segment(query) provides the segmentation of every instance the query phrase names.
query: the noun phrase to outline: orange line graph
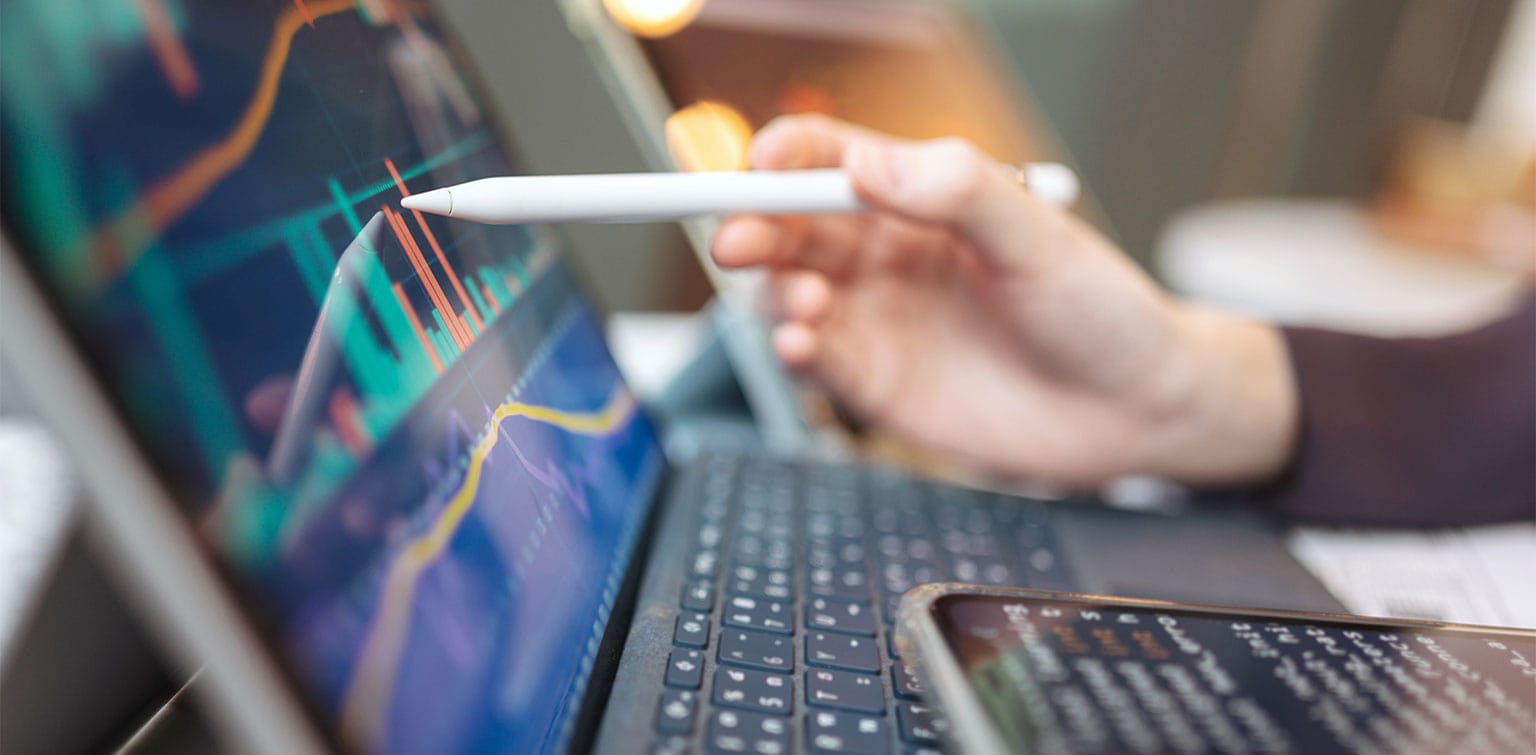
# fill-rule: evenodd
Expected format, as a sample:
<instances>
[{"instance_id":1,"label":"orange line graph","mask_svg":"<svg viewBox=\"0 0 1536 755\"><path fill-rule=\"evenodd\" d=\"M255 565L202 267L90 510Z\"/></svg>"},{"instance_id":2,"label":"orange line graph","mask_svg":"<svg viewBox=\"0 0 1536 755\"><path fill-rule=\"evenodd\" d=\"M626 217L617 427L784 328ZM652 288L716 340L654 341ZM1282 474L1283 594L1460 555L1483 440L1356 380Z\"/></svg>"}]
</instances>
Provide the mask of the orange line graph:
<instances>
[{"instance_id":1,"label":"orange line graph","mask_svg":"<svg viewBox=\"0 0 1536 755\"><path fill-rule=\"evenodd\" d=\"M476 331L484 331L484 324L477 313L456 272L446 258L436 238L419 210L412 210L411 212L456 292L470 319L474 322ZM392 159L386 157L384 161L387 169L402 196L410 196L410 192L405 185Z\"/></svg>"},{"instance_id":2,"label":"orange line graph","mask_svg":"<svg viewBox=\"0 0 1536 755\"><path fill-rule=\"evenodd\" d=\"M420 343L427 354L436 371L440 374L444 371L444 367L434 348L427 337L421 322L414 309L405 294L399 282L392 283L392 289L399 304Z\"/></svg>"},{"instance_id":3,"label":"orange line graph","mask_svg":"<svg viewBox=\"0 0 1536 755\"><path fill-rule=\"evenodd\" d=\"M309 11L304 0L293 0L296 7L303 16L306 23L310 28L314 28L314 18Z\"/></svg>"},{"instance_id":4,"label":"orange line graph","mask_svg":"<svg viewBox=\"0 0 1536 755\"><path fill-rule=\"evenodd\" d=\"M183 42L176 30L170 16L162 0L137 0L137 5L143 17L152 54L173 92L181 99L188 99L196 94L200 85L199 75Z\"/></svg>"},{"instance_id":5,"label":"orange line graph","mask_svg":"<svg viewBox=\"0 0 1536 755\"><path fill-rule=\"evenodd\" d=\"M173 173L150 187L134 205L119 213L112 223L96 232L90 241L92 248L103 252L110 272L137 256L157 234L177 221L198 202L219 182L248 158L270 118L294 36L306 23L306 17L317 19L356 8L351 0L317 0L306 6L307 14L297 6L285 9L275 21L272 38L264 58L255 91L233 129L220 141L205 148Z\"/></svg>"},{"instance_id":6,"label":"orange line graph","mask_svg":"<svg viewBox=\"0 0 1536 755\"><path fill-rule=\"evenodd\" d=\"M480 290L484 299L494 314L499 315L502 309L488 285L481 283Z\"/></svg>"},{"instance_id":7,"label":"orange line graph","mask_svg":"<svg viewBox=\"0 0 1536 755\"><path fill-rule=\"evenodd\" d=\"M442 318L449 335L460 352L464 351L472 340L467 333L461 332L457 318L447 300L445 295L428 266L419 248L415 243L401 217L385 204L381 208L396 237L438 313Z\"/></svg>"},{"instance_id":8,"label":"orange line graph","mask_svg":"<svg viewBox=\"0 0 1536 755\"><path fill-rule=\"evenodd\" d=\"M396 212L391 214L391 219L397 229L397 233L403 241L435 295L440 303L439 310L445 324L455 336L460 351L466 350L475 339L474 335L454 309L448 299L444 290L406 224L403 215Z\"/></svg>"}]
</instances>

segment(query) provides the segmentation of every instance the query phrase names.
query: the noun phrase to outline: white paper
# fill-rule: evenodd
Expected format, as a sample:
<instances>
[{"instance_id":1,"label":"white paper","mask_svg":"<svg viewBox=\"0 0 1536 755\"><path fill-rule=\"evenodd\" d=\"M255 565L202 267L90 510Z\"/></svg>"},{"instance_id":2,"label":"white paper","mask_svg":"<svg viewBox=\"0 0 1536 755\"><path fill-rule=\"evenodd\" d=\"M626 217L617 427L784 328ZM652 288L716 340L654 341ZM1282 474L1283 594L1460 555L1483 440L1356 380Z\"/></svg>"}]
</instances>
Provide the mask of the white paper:
<instances>
[{"instance_id":1,"label":"white paper","mask_svg":"<svg viewBox=\"0 0 1536 755\"><path fill-rule=\"evenodd\" d=\"M1536 628L1536 523L1486 527L1427 531L1386 531L1303 528L1294 531L1289 542L1290 550L1355 614Z\"/></svg>"}]
</instances>

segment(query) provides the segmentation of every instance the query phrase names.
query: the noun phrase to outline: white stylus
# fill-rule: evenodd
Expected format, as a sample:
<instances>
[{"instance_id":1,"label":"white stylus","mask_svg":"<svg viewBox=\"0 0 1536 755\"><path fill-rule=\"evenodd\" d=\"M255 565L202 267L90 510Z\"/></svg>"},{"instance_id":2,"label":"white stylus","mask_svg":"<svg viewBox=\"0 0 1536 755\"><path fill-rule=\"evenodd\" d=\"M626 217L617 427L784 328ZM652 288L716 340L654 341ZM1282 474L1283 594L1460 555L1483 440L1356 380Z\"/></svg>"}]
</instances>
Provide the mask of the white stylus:
<instances>
[{"instance_id":1,"label":"white stylus","mask_svg":"<svg viewBox=\"0 0 1536 755\"><path fill-rule=\"evenodd\" d=\"M791 171L605 174L501 177L486 178L408 196L400 200L404 208L482 223L501 224L548 222L625 222L670 221L698 216L737 213L792 214L853 213L868 209L854 190L849 174L839 169ZM1058 163L1027 163L1018 172L1020 182L1040 200L1064 206L1077 201L1080 183L1072 169Z\"/></svg>"}]
</instances>

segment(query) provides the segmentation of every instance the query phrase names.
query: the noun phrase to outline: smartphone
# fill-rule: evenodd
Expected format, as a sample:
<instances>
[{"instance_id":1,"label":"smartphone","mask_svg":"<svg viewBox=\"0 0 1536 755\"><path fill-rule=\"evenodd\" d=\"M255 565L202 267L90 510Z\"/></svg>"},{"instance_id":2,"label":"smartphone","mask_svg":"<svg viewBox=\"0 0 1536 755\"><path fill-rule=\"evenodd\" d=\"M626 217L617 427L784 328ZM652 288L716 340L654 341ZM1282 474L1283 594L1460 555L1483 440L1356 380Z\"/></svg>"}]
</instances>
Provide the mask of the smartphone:
<instances>
[{"instance_id":1,"label":"smartphone","mask_svg":"<svg viewBox=\"0 0 1536 755\"><path fill-rule=\"evenodd\" d=\"M953 750L966 753L1341 752L1536 752L1536 630L1298 612L1239 609L1197 604L937 583L916 588L901 599L896 649L946 723L940 730Z\"/></svg>"}]
</instances>

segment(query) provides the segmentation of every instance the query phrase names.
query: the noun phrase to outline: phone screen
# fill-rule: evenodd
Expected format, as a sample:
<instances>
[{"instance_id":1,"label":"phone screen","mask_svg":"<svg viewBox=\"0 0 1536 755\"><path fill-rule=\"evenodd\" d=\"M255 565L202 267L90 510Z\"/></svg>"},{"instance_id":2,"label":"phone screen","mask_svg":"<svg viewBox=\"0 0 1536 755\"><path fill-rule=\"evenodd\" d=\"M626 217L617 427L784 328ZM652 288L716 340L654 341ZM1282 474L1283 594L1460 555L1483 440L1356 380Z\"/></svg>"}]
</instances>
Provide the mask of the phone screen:
<instances>
[{"instance_id":1,"label":"phone screen","mask_svg":"<svg viewBox=\"0 0 1536 755\"><path fill-rule=\"evenodd\" d=\"M1174 752L1528 752L1536 738L1536 634L1455 628L1418 628L1332 620L1276 618L1057 599L951 595L935 601L933 615L984 709L1009 748L1017 752L1066 753Z\"/></svg>"}]
</instances>

